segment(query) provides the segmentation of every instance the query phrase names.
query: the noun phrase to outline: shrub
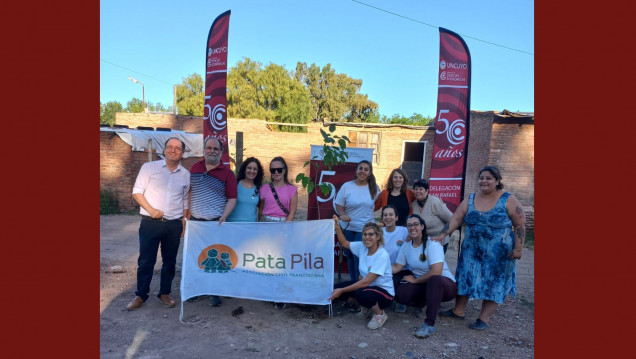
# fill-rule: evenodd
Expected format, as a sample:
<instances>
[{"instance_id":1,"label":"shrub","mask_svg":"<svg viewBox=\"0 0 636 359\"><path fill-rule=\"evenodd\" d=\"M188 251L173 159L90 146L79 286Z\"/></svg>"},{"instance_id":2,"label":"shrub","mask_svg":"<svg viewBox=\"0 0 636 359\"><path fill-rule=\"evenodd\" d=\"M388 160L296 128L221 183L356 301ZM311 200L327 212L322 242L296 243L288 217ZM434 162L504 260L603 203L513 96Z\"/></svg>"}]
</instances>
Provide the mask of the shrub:
<instances>
[{"instance_id":1,"label":"shrub","mask_svg":"<svg viewBox=\"0 0 636 359\"><path fill-rule=\"evenodd\" d=\"M118 204L118 199L115 193L108 190L100 190L100 214L111 214L119 212Z\"/></svg>"}]
</instances>

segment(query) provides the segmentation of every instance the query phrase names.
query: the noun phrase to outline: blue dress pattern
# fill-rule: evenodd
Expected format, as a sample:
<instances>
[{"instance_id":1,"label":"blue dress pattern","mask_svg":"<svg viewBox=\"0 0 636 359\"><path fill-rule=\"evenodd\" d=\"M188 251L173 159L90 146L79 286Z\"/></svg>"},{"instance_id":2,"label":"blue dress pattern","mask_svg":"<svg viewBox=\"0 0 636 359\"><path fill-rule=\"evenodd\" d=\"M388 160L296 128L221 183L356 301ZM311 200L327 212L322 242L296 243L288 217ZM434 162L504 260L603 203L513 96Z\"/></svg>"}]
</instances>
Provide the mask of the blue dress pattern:
<instances>
[{"instance_id":1,"label":"blue dress pattern","mask_svg":"<svg viewBox=\"0 0 636 359\"><path fill-rule=\"evenodd\" d=\"M459 295L469 296L470 299L485 299L501 304L509 292L516 299L516 260L507 259L514 246L514 232L512 228L512 222L508 216L506 209L506 202L510 194L505 191L491 211L481 212L474 208L474 193L469 196L468 210L464 218L466 226L466 233L456 271L456 276Z\"/></svg>"}]
</instances>

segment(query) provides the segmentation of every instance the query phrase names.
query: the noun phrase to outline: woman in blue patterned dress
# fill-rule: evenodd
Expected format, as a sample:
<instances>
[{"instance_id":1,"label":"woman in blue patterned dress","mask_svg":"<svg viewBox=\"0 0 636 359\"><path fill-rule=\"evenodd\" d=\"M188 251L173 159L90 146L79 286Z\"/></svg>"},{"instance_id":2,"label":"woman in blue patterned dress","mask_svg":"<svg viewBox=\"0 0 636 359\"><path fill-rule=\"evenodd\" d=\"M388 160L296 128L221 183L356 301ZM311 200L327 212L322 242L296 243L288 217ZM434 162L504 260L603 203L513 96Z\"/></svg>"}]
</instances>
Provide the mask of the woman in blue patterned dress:
<instances>
[{"instance_id":1,"label":"woman in blue patterned dress","mask_svg":"<svg viewBox=\"0 0 636 359\"><path fill-rule=\"evenodd\" d=\"M508 294L516 295L516 259L520 259L525 238L525 215L520 203L512 194L502 191L501 174L497 167L487 166L480 170L478 180L479 191L472 194L462 202L453 216L447 228L434 240L440 240L465 223L466 232L456 270L458 293L454 309L440 312L440 316L464 319L464 310L469 299L483 299L480 315L476 322L470 325L470 329L483 330L490 326L490 317Z\"/></svg>"}]
</instances>

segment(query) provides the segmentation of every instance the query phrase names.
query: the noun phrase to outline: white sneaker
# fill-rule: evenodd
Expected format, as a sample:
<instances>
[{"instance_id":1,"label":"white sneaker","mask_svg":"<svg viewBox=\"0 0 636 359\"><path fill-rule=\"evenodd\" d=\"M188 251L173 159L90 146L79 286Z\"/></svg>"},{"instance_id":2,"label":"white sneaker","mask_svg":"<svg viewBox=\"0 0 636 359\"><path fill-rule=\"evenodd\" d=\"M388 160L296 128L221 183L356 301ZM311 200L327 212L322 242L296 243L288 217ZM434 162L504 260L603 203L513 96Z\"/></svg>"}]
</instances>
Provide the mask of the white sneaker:
<instances>
[{"instance_id":1,"label":"white sneaker","mask_svg":"<svg viewBox=\"0 0 636 359\"><path fill-rule=\"evenodd\" d=\"M381 315L374 315L367 325L367 328L374 330L379 328L384 325L384 324L388 318L388 317L384 311Z\"/></svg>"}]
</instances>

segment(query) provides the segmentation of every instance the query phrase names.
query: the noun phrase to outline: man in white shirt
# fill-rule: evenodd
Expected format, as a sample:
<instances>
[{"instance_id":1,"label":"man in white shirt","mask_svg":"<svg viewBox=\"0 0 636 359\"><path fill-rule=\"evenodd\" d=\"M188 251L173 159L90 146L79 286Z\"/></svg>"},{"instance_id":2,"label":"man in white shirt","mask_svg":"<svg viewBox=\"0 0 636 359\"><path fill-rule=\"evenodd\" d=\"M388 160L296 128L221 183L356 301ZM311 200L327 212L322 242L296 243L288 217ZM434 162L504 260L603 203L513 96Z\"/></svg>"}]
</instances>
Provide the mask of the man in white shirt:
<instances>
[{"instance_id":1,"label":"man in white shirt","mask_svg":"<svg viewBox=\"0 0 636 359\"><path fill-rule=\"evenodd\" d=\"M133 310L140 307L149 297L150 285L152 278L158 250L161 246L162 263L160 289L157 297L163 306L170 308L175 307L175 301L170 298L171 287L175 274L176 259L184 226L183 221L188 209L188 196L190 188L190 173L179 164L185 149L185 144L177 138L173 137L167 140L164 147L164 159L145 163L141 168L133 188L133 197L140 206L141 221L139 231L140 252L138 260L136 297L127 306L127 310Z\"/></svg>"}]
</instances>

